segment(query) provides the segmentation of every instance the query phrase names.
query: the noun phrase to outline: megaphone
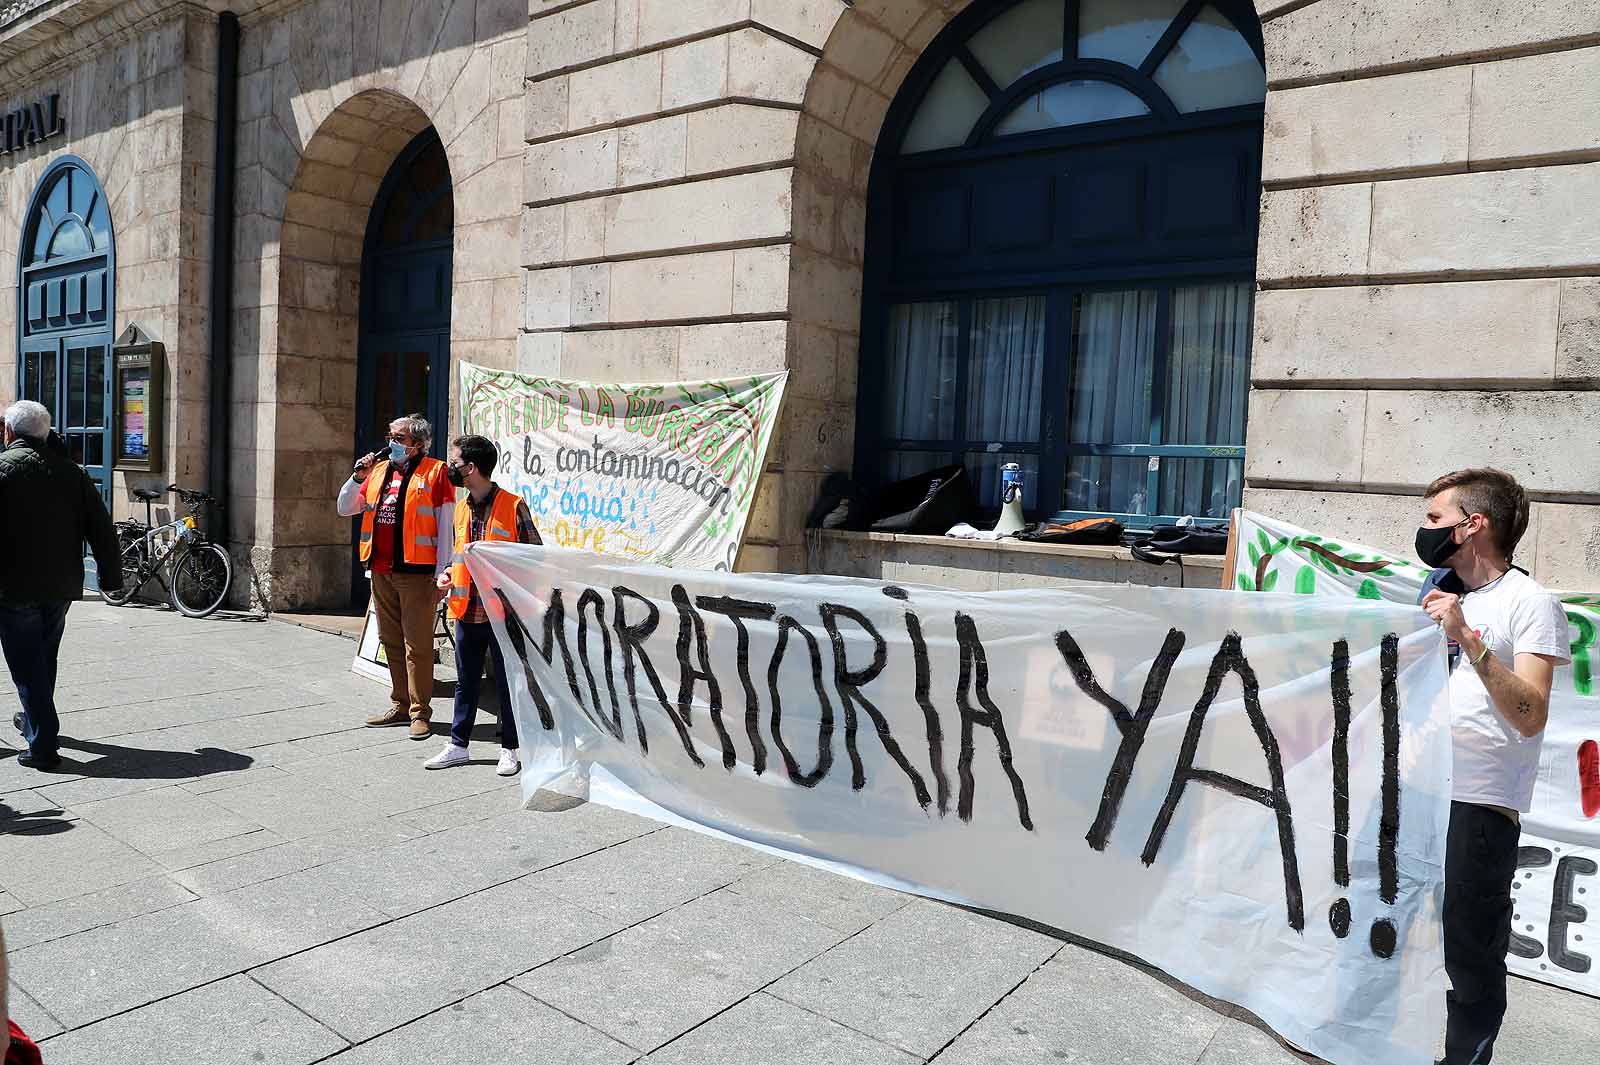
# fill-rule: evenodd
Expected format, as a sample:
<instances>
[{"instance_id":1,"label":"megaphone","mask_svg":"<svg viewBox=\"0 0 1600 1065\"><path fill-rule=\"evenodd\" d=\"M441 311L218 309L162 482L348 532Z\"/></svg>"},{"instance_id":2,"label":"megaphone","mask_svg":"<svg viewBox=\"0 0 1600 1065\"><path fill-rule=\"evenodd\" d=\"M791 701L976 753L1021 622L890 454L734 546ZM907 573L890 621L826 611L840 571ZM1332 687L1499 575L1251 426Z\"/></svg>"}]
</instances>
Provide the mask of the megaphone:
<instances>
[{"instance_id":1,"label":"megaphone","mask_svg":"<svg viewBox=\"0 0 1600 1065\"><path fill-rule=\"evenodd\" d=\"M1023 511L1023 484L1021 466L1016 463L1006 463L1002 468L1002 506L999 519L993 531L1002 536L1014 534L1023 530L1026 524Z\"/></svg>"}]
</instances>

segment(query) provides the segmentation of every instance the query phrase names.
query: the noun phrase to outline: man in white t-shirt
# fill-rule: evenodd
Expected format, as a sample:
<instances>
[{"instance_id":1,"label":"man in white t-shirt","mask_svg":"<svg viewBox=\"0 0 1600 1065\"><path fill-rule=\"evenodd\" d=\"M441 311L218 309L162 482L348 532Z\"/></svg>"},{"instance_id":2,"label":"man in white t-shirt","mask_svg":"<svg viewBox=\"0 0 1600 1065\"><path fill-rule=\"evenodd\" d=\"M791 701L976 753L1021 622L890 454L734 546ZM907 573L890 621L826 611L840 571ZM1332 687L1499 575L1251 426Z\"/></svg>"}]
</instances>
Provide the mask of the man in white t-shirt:
<instances>
[{"instance_id":1,"label":"man in white t-shirt","mask_svg":"<svg viewBox=\"0 0 1600 1065\"><path fill-rule=\"evenodd\" d=\"M1466 469L1439 478L1426 489L1426 523L1417 531L1416 548L1421 561L1436 568L1423 589L1422 607L1440 625L1449 641L1454 777L1445 861L1444 952L1450 982L1444 1065L1488 1065L1506 1008L1506 958L1512 913L1511 884L1516 869L1520 813L1530 809L1555 667L1570 659L1567 619L1558 601L1510 561L1528 522L1528 495L1511 476L1494 469Z\"/></svg>"}]
</instances>

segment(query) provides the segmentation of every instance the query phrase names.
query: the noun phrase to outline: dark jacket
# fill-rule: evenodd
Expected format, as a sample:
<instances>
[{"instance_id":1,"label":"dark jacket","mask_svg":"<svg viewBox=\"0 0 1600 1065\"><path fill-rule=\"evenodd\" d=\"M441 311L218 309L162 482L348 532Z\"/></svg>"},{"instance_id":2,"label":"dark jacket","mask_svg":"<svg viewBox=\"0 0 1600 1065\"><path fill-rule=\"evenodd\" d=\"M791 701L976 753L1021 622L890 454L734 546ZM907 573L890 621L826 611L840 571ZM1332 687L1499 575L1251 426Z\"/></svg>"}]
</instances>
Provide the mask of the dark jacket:
<instances>
[{"instance_id":1,"label":"dark jacket","mask_svg":"<svg viewBox=\"0 0 1600 1065\"><path fill-rule=\"evenodd\" d=\"M14 605L78 600L83 595L83 545L86 540L95 556L101 588L114 591L123 585L117 533L93 480L65 454L36 440L18 439L0 453L0 602Z\"/></svg>"}]
</instances>

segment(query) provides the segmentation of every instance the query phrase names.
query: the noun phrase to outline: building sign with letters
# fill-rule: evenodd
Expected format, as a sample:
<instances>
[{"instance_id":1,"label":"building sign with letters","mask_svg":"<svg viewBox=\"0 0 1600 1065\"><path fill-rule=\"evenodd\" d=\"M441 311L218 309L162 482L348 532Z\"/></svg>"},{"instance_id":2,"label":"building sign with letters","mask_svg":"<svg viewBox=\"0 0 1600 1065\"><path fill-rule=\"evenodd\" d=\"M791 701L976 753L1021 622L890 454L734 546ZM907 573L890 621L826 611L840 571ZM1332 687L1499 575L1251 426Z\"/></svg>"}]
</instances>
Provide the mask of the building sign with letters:
<instances>
[{"instance_id":1,"label":"building sign with letters","mask_svg":"<svg viewBox=\"0 0 1600 1065\"><path fill-rule=\"evenodd\" d=\"M0 115L0 155L12 153L59 135L65 131L65 117L61 107L60 94L54 93L47 97Z\"/></svg>"}]
</instances>

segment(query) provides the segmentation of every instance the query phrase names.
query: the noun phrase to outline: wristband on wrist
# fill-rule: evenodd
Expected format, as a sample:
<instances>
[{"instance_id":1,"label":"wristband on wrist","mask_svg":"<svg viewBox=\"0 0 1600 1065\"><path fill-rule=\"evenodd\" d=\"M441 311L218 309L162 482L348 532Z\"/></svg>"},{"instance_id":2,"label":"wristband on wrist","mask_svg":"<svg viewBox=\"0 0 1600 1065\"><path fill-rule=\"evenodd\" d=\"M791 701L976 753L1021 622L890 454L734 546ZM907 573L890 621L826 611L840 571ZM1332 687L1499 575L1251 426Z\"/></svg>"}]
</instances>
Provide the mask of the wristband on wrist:
<instances>
[{"instance_id":1,"label":"wristband on wrist","mask_svg":"<svg viewBox=\"0 0 1600 1065\"><path fill-rule=\"evenodd\" d=\"M1476 667L1488 656L1490 650L1489 645L1485 643L1482 650L1478 656L1470 660L1471 666Z\"/></svg>"}]
</instances>

